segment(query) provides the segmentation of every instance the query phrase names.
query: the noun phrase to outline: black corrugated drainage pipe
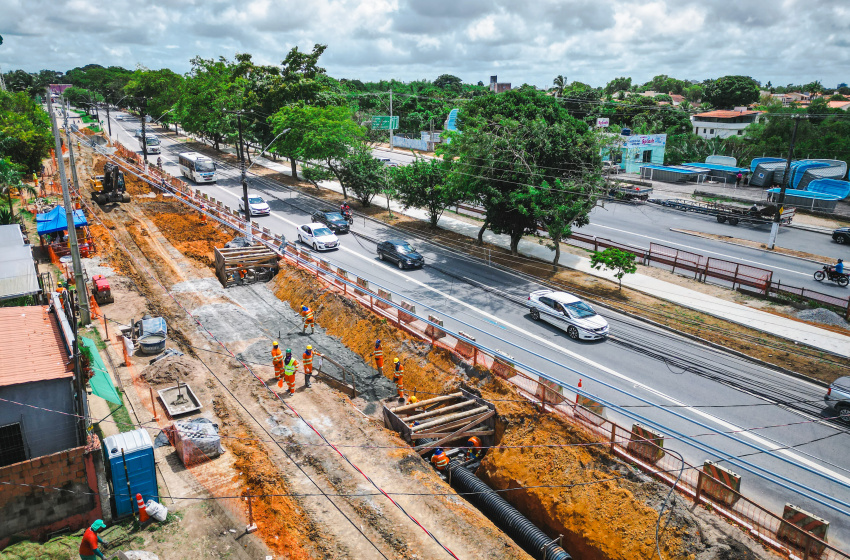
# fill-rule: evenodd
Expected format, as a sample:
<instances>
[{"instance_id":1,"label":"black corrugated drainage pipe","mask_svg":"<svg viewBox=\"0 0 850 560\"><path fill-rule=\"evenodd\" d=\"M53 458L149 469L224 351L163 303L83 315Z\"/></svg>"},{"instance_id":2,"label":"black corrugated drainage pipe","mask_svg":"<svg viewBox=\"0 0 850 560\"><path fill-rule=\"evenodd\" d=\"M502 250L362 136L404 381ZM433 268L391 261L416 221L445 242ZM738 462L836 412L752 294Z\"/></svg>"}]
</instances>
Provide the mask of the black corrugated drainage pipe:
<instances>
[{"instance_id":1,"label":"black corrugated drainage pipe","mask_svg":"<svg viewBox=\"0 0 850 560\"><path fill-rule=\"evenodd\" d=\"M515 508L471 472L454 460L447 467L447 477L451 486L460 493L470 493L463 496L471 502L527 552L538 560L571 560L571 556L560 546L539 529Z\"/></svg>"}]
</instances>

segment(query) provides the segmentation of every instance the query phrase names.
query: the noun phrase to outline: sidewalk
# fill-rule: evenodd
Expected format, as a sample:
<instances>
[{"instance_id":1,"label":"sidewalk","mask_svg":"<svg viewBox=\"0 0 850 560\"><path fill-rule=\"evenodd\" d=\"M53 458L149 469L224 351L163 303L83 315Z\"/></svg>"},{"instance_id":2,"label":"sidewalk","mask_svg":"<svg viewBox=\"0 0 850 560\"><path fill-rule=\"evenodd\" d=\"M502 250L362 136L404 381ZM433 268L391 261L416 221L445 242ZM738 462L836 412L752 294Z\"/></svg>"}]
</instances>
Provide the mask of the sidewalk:
<instances>
[{"instance_id":1,"label":"sidewalk","mask_svg":"<svg viewBox=\"0 0 850 560\"><path fill-rule=\"evenodd\" d=\"M681 306L783 338L798 342L839 356L850 358L850 336L843 335L808 324L761 311L699 292L671 283L640 274L624 276L623 285L627 287ZM592 269L589 259L562 251L560 261L562 266L613 281L613 272ZM553 251L529 239L523 239L518 246L519 253L525 256L550 261L555 257ZM439 227L473 238L477 237L479 227L450 217L442 216L438 223ZM252 160L258 165L286 174L292 173L288 165L255 156ZM426 212L419 209L403 210L399 203L391 201L390 207L396 212L422 220L428 220ZM509 237L486 231L484 237L486 242L508 249L510 242ZM321 187L341 193L341 187L336 181L320 182ZM377 206L386 207L386 198L378 194L372 202ZM235 149L227 147L223 150L235 154Z\"/></svg>"}]
</instances>

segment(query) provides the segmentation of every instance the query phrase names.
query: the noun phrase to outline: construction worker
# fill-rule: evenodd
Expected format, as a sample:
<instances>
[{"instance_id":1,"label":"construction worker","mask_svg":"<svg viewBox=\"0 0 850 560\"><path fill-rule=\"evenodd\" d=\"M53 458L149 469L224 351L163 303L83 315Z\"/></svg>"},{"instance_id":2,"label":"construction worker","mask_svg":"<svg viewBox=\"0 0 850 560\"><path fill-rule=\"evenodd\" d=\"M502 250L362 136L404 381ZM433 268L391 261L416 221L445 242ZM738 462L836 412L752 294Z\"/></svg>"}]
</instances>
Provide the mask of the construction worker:
<instances>
[{"instance_id":1,"label":"construction worker","mask_svg":"<svg viewBox=\"0 0 850 560\"><path fill-rule=\"evenodd\" d=\"M302 307L301 315L304 321L303 325L302 334L306 333L306 328L309 326L311 329L311 334L314 333L314 314L312 310L308 306L304 305Z\"/></svg>"},{"instance_id":2,"label":"construction worker","mask_svg":"<svg viewBox=\"0 0 850 560\"><path fill-rule=\"evenodd\" d=\"M448 465L450 461L448 457L441 448L436 448L431 458L431 462L435 468L439 471L444 471Z\"/></svg>"},{"instance_id":3,"label":"construction worker","mask_svg":"<svg viewBox=\"0 0 850 560\"><path fill-rule=\"evenodd\" d=\"M283 355L279 347L278 341L273 341L273 348L271 352L273 364L275 372L275 378L279 381L279 385L282 386L282 378L284 370L283 361Z\"/></svg>"},{"instance_id":4,"label":"construction worker","mask_svg":"<svg viewBox=\"0 0 850 560\"><path fill-rule=\"evenodd\" d=\"M467 460L480 457L481 453L481 443L480 439L476 436L471 436L466 443L466 448L465 454Z\"/></svg>"},{"instance_id":5,"label":"construction worker","mask_svg":"<svg viewBox=\"0 0 850 560\"><path fill-rule=\"evenodd\" d=\"M312 365L313 361L313 350L311 345L308 345L302 357L303 359L303 369L305 377L305 387L311 387Z\"/></svg>"},{"instance_id":6,"label":"construction worker","mask_svg":"<svg viewBox=\"0 0 850 560\"><path fill-rule=\"evenodd\" d=\"M380 339L376 340L374 349L371 353L371 357L373 357L375 362L375 366L379 374L383 376L383 369L384 363L383 352Z\"/></svg>"},{"instance_id":7,"label":"construction worker","mask_svg":"<svg viewBox=\"0 0 850 560\"><path fill-rule=\"evenodd\" d=\"M289 394L292 395L295 393L295 374L298 363L291 355L291 349L287 349L284 359L284 376L289 390ZM282 382L279 382L279 387L282 387Z\"/></svg>"},{"instance_id":8,"label":"construction worker","mask_svg":"<svg viewBox=\"0 0 850 560\"><path fill-rule=\"evenodd\" d=\"M393 381L396 383L399 401L403 402L405 400L404 393L403 380L403 376L404 372L403 367L399 359L395 357L394 362L394 374Z\"/></svg>"},{"instance_id":9,"label":"construction worker","mask_svg":"<svg viewBox=\"0 0 850 560\"><path fill-rule=\"evenodd\" d=\"M105 558L102 552L99 548L99 543L108 546L108 542L104 541L97 533L106 528L106 524L101 519L97 519L84 533L79 549L79 553L81 560L95 560L98 558L103 559Z\"/></svg>"}]
</instances>

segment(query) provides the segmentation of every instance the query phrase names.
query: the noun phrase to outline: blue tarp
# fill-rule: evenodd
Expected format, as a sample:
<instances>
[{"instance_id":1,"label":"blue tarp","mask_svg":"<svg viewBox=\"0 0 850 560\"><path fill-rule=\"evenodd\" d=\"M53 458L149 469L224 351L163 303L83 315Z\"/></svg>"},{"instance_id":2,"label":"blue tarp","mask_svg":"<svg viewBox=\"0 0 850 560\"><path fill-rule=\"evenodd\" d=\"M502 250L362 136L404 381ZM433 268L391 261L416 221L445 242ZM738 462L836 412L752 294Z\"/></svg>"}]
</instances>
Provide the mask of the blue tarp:
<instances>
[{"instance_id":1,"label":"blue tarp","mask_svg":"<svg viewBox=\"0 0 850 560\"><path fill-rule=\"evenodd\" d=\"M63 206L58 206L49 212L36 215L37 229L38 235L44 235L67 230L67 220L65 210ZM86 217L82 210L74 210L74 229L88 225Z\"/></svg>"}]
</instances>

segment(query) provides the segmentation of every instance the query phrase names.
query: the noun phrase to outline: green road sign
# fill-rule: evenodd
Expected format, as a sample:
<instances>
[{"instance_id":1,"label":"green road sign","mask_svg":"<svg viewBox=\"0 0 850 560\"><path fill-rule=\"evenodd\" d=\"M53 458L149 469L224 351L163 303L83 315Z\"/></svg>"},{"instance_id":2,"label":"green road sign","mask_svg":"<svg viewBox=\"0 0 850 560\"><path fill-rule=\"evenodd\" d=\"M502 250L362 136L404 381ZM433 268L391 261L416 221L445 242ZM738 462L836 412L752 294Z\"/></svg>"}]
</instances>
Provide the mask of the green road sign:
<instances>
[{"instance_id":1,"label":"green road sign","mask_svg":"<svg viewBox=\"0 0 850 560\"><path fill-rule=\"evenodd\" d=\"M373 116L371 120L371 126L372 130L383 130L398 129L399 125L399 116Z\"/></svg>"}]
</instances>

